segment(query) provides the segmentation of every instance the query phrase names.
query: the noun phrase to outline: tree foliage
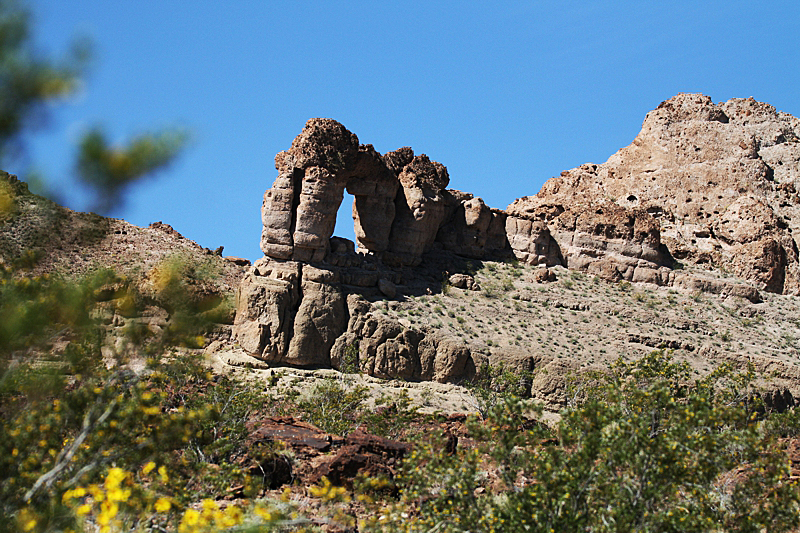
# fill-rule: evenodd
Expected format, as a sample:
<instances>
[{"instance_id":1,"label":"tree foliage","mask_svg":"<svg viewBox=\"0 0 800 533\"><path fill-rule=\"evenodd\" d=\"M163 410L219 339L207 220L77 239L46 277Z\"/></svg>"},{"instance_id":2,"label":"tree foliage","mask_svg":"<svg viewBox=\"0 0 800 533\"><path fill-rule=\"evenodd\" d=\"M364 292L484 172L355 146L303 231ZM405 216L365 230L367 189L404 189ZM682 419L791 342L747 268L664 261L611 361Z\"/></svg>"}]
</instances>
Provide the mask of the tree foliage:
<instances>
[{"instance_id":1,"label":"tree foliage","mask_svg":"<svg viewBox=\"0 0 800 533\"><path fill-rule=\"evenodd\" d=\"M31 34L31 14L18 0L0 0L0 164L6 164L21 151L21 135L25 130L43 126L49 103L70 96L78 90L90 56L91 45L87 39L76 40L68 57L56 62L37 54ZM95 127L83 134L75 167L78 179L92 190L95 196L94 209L103 214L121 206L125 191L130 185L161 170L174 161L187 144L188 136L186 131L170 129L152 133L143 133L124 144L112 145L101 128ZM2 215L5 194L0 190L0 219Z\"/></svg>"},{"instance_id":2,"label":"tree foliage","mask_svg":"<svg viewBox=\"0 0 800 533\"><path fill-rule=\"evenodd\" d=\"M76 41L69 57L61 61L54 62L37 54L32 42L30 28L30 13L16 0L0 0L0 163L19 150L18 136L23 129L41 125L46 103L70 95L77 89L79 79L86 65L89 53L89 46L86 40Z\"/></svg>"},{"instance_id":3,"label":"tree foliage","mask_svg":"<svg viewBox=\"0 0 800 533\"><path fill-rule=\"evenodd\" d=\"M79 147L79 154L76 169L80 180L95 191L97 198L94 209L98 212L105 213L122 204L123 194L130 185L148 176L170 164L183 149L188 139L188 135L185 131L175 130L144 134L131 140L127 146L113 146L109 144L106 134L99 128L95 128L84 135Z\"/></svg>"}]
</instances>

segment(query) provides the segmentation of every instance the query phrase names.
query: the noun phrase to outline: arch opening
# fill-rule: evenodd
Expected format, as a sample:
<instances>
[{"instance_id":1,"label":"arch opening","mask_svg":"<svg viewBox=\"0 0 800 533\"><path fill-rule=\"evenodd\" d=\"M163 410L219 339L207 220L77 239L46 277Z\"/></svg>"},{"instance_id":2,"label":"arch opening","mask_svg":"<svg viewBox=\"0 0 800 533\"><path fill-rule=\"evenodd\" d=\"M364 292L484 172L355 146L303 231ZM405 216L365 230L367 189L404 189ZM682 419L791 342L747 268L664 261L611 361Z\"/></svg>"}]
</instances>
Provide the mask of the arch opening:
<instances>
[{"instance_id":1,"label":"arch opening","mask_svg":"<svg viewBox=\"0 0 800 533\"><path fill-rule=\"evenodd\" d=\"M353 214L355 197L345 190L343 195L343 199L337 211L336 221L334 229L333 236L347 239L355 243L354 219Z\"/></svg>"}]
</instances>

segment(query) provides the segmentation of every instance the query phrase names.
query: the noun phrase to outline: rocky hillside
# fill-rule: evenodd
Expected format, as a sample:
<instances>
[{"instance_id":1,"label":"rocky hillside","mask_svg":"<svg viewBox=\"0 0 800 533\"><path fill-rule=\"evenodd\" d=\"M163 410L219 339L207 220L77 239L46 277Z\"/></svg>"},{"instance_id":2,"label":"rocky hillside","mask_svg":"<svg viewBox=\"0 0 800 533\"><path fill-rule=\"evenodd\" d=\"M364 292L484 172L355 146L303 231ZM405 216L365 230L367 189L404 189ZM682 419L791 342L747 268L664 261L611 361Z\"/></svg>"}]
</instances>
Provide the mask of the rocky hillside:
<instances>
[{"instance_id":1,"label":"rocky hillside","mask_svg":"<svg viewBox=\"0 0 800 533\"><path fill-rule=\"evenodd\" d=\"M197 264L205 263L208 270L214 272L214 291L221 293L231 293L238 284L249 261L233 257L222 258L220 253L204 248L184 237L167 224L155 222L145 229L122 220L103 217L92 213L77 212L58 205L47 199L29 192L27 185L15 176L0 171L0 264L20 267L34 275L46 273L79 276L98 268L113 268L121 274L137 278L144 277L167 258L180 257Z\"/></svg>"},{"instance_id":2,"label":"rocky hillside","mask_svg":"<svg viewBox=\"0 0 800 533\"><path fill-rule=\"evenodd\" d=\"M544 222L570 268L585 268L599 275L668 284L679 283L678 276L656 268L687 264L702 265L751 282L759 290L785 294L798 294L798 248L794 234L798 229L797 180L800 176L800 120L765 104L751 99L735 99L715 105L706 95L681 94L661 104L646 117L641 131L630 145L620 150L601 165L585 164L548 181L537 195L516 200L507 210L510 218ZM528 235L517 222L509 227L509 237L515 249L523 249ZM611 263L596 260L598 255L612 255ZM598 246L598 241L608 241L608 246Z\"/></svg>"},{"instance_id":3,"label":"rocky hillside","mask_svg":"<svg viewBox=\"0 0 800 533\"><path fill-rule=\"evenodd\" d=\"M800 394L799 271L794 219L799 205L795 182L800 176L800 120L751 99L736 99L716 105L707 96L680 94L648 114L637 139L601 164L585 164L548 181L537 195L518 199L505 210L488 207L478 196L452 189L446 167L407 147L382 155L332 119L311 119L287 150L276 155L277 178L263 198L261 248L265 255L253 265L200 248L161 222L142 229L123 222L65 210L29 193L23 184L4 174L4 194L10 198L0 230L0 251L6 264L24 264L35 271L81 272L97 266L110 266L137 277L146 290L161 262L177 251L214 268L213 282L202 291L237 295L234 325L221 326L210 349L220 361L261 360L266 366L287 365L309 369L353 367L375 378L458 383L475 375L485 363L533 372L530 393L552 407L564 405L566 376L590 368L602 368L618 357L636 357L656 348L669 348L701 374L726 361L741 367L749 362L774 375L773 389ZM345 189L352 194L356 243L332 236Z\"/></svg>"},{"instance_id":4,"label":"rocky hillside","mask_svg":"<svg viewBox=\"0 0 800 533\"><path fill-rule=\"evenodd\" d=\"M253 265L240 286L233 340L247 353L273 364L337 368L350 358L369 376L454 383L470 377L486 362L537 371L532 393L554 406L563 401L564 378L569 372L661 347L673 349L701 373L726 360L776 370L781 384L796 387L797 250L792 234L800 153L800 121L754 100L733 100L716 106L706 96L680 94L649 114L636 140L601 165L585 164L547 182L537 195L520 198L505 210L493 209L471 194L449 189L450 176L444 166L407 147L382 155L331 119L311 119L289 149L275 157L279 176L264 196L262 248L266 256ZM344 189L353 194L356 243L331 237Z\"/></svg>"}]
</instances>

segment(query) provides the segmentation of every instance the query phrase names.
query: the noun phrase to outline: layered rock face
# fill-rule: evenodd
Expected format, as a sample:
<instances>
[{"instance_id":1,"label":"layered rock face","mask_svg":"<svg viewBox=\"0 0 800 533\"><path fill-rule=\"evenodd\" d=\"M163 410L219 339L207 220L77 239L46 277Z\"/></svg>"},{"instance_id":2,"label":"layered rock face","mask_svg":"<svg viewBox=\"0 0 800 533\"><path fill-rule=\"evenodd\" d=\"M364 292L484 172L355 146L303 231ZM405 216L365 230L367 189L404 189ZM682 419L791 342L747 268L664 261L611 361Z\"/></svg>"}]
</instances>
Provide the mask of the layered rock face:
<instances>
[{"instance_id":1,"label":"layered rock face","mask_svg":"<svg viewBox=\"0 0 800 533\"><path fill-rule=\"evenodd\" d=\"M755 282L761 290L782 293L797 293L800 288L797 245L793 233L798 212L797 180L800 175L800 120L750 98L715 104L705 95L679 94L648 114L637 138L602 165L587 164L563 173L560 177L549 180L535 197L520 198L508 207L508 239L518 258L530 262L552 263L543 251L555 241L567 266L600 271L629 280L643 280L673 284L688 283L679 276L664 269L676 261L730 269L736 276ZM609 257L617 272L609 272ZM549 236L538 222L546 222Z\"/></svg>"}]
</instances>

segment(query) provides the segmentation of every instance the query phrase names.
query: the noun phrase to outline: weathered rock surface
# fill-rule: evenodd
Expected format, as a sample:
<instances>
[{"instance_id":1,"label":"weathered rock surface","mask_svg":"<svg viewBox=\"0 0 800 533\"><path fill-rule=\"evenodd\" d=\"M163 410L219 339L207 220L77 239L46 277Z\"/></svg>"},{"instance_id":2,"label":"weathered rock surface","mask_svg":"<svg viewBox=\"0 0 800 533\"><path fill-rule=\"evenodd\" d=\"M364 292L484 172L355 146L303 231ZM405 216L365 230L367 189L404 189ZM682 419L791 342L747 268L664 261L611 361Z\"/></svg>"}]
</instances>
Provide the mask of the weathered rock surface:
<instances>
[{"instance_id":1,"label":"weathered rock surface","mask_svg":"<svg viewBox=\"0 0 800 533\"><path fill-rule=\"evenodd\" d=\"M324 477L328 478L332 483L339 485L354 479L359 475L394 477L402 459L412 449L409 444L369 434L358 429L346 437L344 445L334 454L323 459L319 463L309 479L312 484L318 482Z\"/></svg>"},{"instance_id":2,"label":"weathered rock surface","mask_svg":"<svg viewBox=\"0 0 800 533\"><path fill-rule=\"evenodd\" d=\"M450 276L448 280L450 285L454 287L466 290L480 290L479 284L475 281L474 277L466 274L458 273Z\"/></svg>"},{"instance_id":3,"label":"weathered rock surface","mask_svg":"<svg viewBox=\"0 0 800 533\"><path fill-rule=\"evenodd\" d=\"M424 154L416 157L401 171L398 177L401 187L395 202L396 209L390 237L388 253L383 258L390 265L416 265L421 262L422 254L430 250L440 226L446 216L448 208L444 191L450 179L445 166L432 161Z\"/></svg>"},{"instance_id":4,"label":"weathered rock surface","mask_svg":"<svg viewBox=\"0 0 800 533\"><path fill-rule=\"evenodd\" d=\"M272 188L266 192L262 206L262 221L264 225L261 242L261 248L267 256L279 259L292 259L298 261L321 261L325 256L335 225L336 214L343 197L346 181L344 170L358 159L359 146L357 137L336 121L329 119L313 119L308 121L302 132L293 142L290 149L276 155L276 168L280 173Z\"/></svg>"},{"instance_id":5,"label":"weathered rock surface","mask_svg":"<svg viewBox=\"0 0 800 533\"><path fill-rule=\"evenodd\" d=\"M555 242L563 252L567 266L592 270L606 277L632 280L645 279L670 283L659 270L672 266L671 258L687 263L706 264L730 269L738 276L756 283L759 289L781 293L797 293L799 286L797 242L793 236L798 210L796 181L800 175L800 120L752 99L734 99L717 105L704 95L681 94L665 102L647 115L641 131L632 144L620 150L602 165L587 164L563 173L560 177L549 180L535 197L525 197L509 205L507 227L509 241L519 259L529 262L545 262L537 251L549 242L541 230L531 230L535 221L545 221ZM602 208L600 218L591 214Z\"/></svg>"},{"instance_id":6,"label":"weathered rock surface","mask_svg":"<svg viewBox=\"0 0 800 533\"><path fill-rule=\"evenodd\" d=\"M475 372L469 348L463 341L438 334L432 330L423 330L407 327L400 322L381 315L364 299L356 295L349 295L348 300L350 319L346 333L337 339L331 351L331 366L341 370L345 364L355 365L366 374L384 379L425 380L445 383L461 380Z\"/></svg>"},{"instance_id":7,"label":"weathered rock surface","mask_svg":"<svg viewBox=\"0 0 800 533\"><path fill-rule=\"evenodd\" d=\"M505 235L506 213L498 209L493 209L487 206L481 198L475 198L470 194L450 189L446 198L450 206L450 216L441 226L437 235L436 240L441 243L445 249L462 256L476 258L482 258L488 255L501 257L508 248L508 242Z\"/></svg>"},{"instance_id":8,"label":"weathered rock surface","mask_svg":"<svg viewBox=\"0 0 800 533\"><path fill-rule=\"evenodd\" d=\"M313 366L329 366L329 352L336 338L344 332L347 321L347 312L344 298L338 285L336 270L318 268L297 262L270 260L265 258L256 262L245 276L237 292L237 312L233 330L234 339L248 352L269 362Z\"/></svg>"},{"instance_id":9,"label":"weathered rock surface","mask_svg":"<svg viewBox=\"0 0 800 533\"><path fill-rule=\"evenodd\" d=\"M234 337L244 350L268 361L281 361L288 350L292 335L294 318L300 299L299 289L302 264L294 262L280 262L264 258L257 261L244 277L237 291L236 304L237 309L233 332Z\"/></svg>"},{"instance_id":10,"label":"weathered rock surface","mask_svg":"<svg viewBox=\"0 0 800 533\"><path fill-rule=\"evenodd\" d=\"M397 175L386 164L383 157L375 151L371 144L359 148L358 157L353 169L347 172L347 191L354 196L353 213L355 235L359 247L377 253L381 253L388 249L392 223L395 217L395 200L399 186Z\"/></svg>"},{"instance_id":11,"label":"weathered rock surface","mask_svg":"<svg viewBox=\"0 0 800 533\"><path fill-rule=\"evenodd\" d=\"M423 254L431 249L445 221L450 225L439 238L449 250L474 257L482 257L486 251L505 251L504 214L500 210L488 208L480 199L464 193L446 190L449 180L447 168L423 154L415 156L411 148L405 147L381 156L372 145L359 145L357 137L337 122L330 119L310 119L289 150L276 155L276 169L280 172L271 189L266 191L262 205L262 231L261 248L267 257L306 262L322 262L329 252L337 212L345 190L354 196L353 213L355 235L359 249L378 256L389 266L419 265Z\"/></svg>"},{"instance_id":12,"label":"weathered rock surface","mask_svg":"<svg viewBox=\"0 0 800 533\"><path fill-rule=\"evenodd\" d=\"M569 268L583 270L610 280L648 281L659 276L657 272L661 267L671 263L671 259L662 247L658 223L645 210L625 208L610 202L578 205L559 204L538 196L520 198L509 206L506 227L510 244L517 258L530 264L542 264L548 266L560 264Z\"/></svg>"}]
</instances>

